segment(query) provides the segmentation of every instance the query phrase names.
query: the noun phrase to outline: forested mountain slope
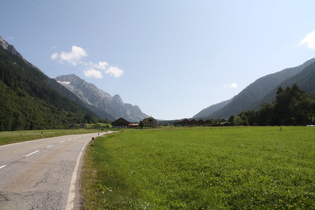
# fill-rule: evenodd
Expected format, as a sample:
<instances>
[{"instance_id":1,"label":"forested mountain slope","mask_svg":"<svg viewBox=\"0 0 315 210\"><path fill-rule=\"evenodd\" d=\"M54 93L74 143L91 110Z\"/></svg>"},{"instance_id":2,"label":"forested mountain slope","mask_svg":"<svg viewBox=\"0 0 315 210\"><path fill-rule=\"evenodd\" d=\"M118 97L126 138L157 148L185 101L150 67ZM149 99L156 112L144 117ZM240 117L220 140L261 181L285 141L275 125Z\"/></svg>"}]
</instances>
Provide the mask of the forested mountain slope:
<instances>
[{"instance_id":1,"label":"forested mountain slope","mask_svg":"<svg viewBox=\"0 0 315 210\"><path fill-rule=\"evenodd\" d=\"M300 72L294 76L284 81L271 91L261 100L256 102L256 103L250 108L255 110L259 109L260 105L265 103L269 103L275 100L278 89L278 87L286 88L295 85L297 85L299 88L312 96L315 96L315 62L314 62L312 63L306 67Z\"/></svg>"},{"instance_id":2,"label":"forested mountain slope","mask_svg":"<svg viewBox=\"0 0 315 210\"><path fill-rule=\"evenodd\" d=\"M63 96L50 86L53 85L59 85L59 88L65 88L57 83L55 80L51 79L33 65L28 62L17 52L13 46L8 44L0 37L0 109L0 131L9 130L38 129L65 128L70 124L86 122L97 116L89 110L76 103L68 98ZM72 97L76 97L74 93Z\"/></svg>"},{"instance_id":3,"label":"forested mountain slope","mask_svg":"<svg viewBox=\"0 0 315 210\"><path fill-rule=\"evenodd\" d=\"M250 109L254 107L259 108L261 102L270 92L277 88L280 84L288 79L293 77L315 62L315 58L310 60L309 60L299 66L285 69L279 72L262 77L253 82L232 99L227 105L213 113L207 116L207 118L223 118L228 119L232 115L236 115L241 112Z\"/></svg>"}]
</instances>

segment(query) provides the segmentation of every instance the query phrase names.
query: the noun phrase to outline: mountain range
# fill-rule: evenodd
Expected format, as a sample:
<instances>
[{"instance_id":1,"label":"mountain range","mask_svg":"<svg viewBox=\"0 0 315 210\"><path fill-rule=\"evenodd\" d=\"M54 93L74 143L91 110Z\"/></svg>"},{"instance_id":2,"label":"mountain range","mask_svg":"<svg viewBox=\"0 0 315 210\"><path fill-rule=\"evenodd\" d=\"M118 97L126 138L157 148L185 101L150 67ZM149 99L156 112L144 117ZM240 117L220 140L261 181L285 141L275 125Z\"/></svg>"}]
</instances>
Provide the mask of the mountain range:
<instances>
[{"instance_id":1,"label":"mountain range","mask_svg":"<svg viewBox=\"0 0 315 210\"><path fill-rule=\"evenodd\" d=\"M98 119L104 119L113 120L122 117L132 122L137 122L147 117L138 106L124 103L119 95L112 96L94 85L87 82L75 75L64 75L53 79L44 74L41 70L26 60L15 48L0 37L0 131L6 130L40 129L51 128L63 128L70 124L85 122L92 122ZM302 90L315 97L315 57L299 66L285 69L276 73L267 75L256 80L248 86L237 95L230 99L208 107L196 114L193 118L198 119L207 119L222 118L227 119L231 116L247 110L258 110L262 104L274 101L278 87L284 88L297 84Z\"/></svg>"},{"instance_id":2,"label":"mountain range","mask_svg":"<svg viewBox=\"0 0 315 210\"><path fill-rule=\"evenodd\" d=\"M136 120L143 116L146 117L137 106L133 106L129 104L124 104L118 95L112 97L103 93L107 97L110 99L110 108L102 110L95 105L93 100L87 97L83 100L73 92L63 85L58 82L54 79L50 78L34 65L27 61L15 48L0 37L0 127L0 131L7 130L26 130L41 129L64 128L74 124L95 122L95 120L114 120L116 116L128 118L130 120ZM91 83L86 85L92 87ZM91 90L88 94L92 94ZM116 111L113 107L117 107ZM98 90L99 94L102 91Z\"/></svg>"},{"instance_id":3,"label":"mountain range","mask_svg":"<svg viewBox=\"0 0 315 210\"><path fill-rule=\"evenodd\" d=\"M86 82L86 81L73 74L67 75L59 76L55 78L58 82L71 91L76 95L83 101L88 104L94 107L94 112L98 113L102 116L106 117L107 119L114 120L121 117L131 122L138 122L149 116L144 114L138 106L125 103L123 101L119 95L112 96L104 91L97 88L94 84ZM102 110L106 115L100 114Z\"/></svg>"},{"instance_id":4,"label":"mountain range","mask_svg":"<svg viewBox=\"0 0 315 210\"><path fill-rule=\"evenodd\" d=\"M25 60L22 56L13 46L8 44L5 40L0 37L0 125L0 131L9 130L28 130L41 129L64 128L71 124L76 124L84 122L90 122L98 116L82 105L84 103L74 94L59 84L56 80L52 79L47 76L35 66ZM59 92L64 92L67 97Z\"/></svg>"},{"instance_id":5,"label":"mountain range","mask_svg":"<svg viewBox=\"0 0 315 210\"><path fill-rule=\"evenodd\" d=\"M243 90L237 95L230 99L225 101L208 107L196 114L193 118L198 119L204 119L219 118L228 119L230 116L239 114L241 112L249 110L258 110L262 104L271 102L275 100L276 94L278 87L285 88L294 84L296 84L303 90L311 95L315 95L315 58L314 58L307 61L301 65L296 67L290 68L285 69L276 73L267 75L258 79L252 83Z\"/></svg>"}]
</instances>

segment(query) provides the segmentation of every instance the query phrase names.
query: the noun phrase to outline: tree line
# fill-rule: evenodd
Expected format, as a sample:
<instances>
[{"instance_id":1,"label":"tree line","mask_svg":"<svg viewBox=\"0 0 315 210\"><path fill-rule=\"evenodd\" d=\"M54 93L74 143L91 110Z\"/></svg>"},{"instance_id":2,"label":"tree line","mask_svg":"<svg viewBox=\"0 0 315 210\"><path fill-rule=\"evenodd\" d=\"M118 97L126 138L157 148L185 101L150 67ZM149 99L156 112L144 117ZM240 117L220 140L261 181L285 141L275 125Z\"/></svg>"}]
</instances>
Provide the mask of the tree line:
<instances>
[{"instance_id":1,"label":"tree line","mask_svg":"<svg viewBox=\"0 0 315 210\"><path fill-rule=\"evenodd\" d=\"M315 123L315 99L302 90L296 85L292 85L294 86L285 88L280 87L278 88L275 101L268 103L264 103L258 111L251 110L242 112L235 116L230 117L227 123L229 125L259 126L292 125L309 125Z\"/></svg>"}]
</instances>

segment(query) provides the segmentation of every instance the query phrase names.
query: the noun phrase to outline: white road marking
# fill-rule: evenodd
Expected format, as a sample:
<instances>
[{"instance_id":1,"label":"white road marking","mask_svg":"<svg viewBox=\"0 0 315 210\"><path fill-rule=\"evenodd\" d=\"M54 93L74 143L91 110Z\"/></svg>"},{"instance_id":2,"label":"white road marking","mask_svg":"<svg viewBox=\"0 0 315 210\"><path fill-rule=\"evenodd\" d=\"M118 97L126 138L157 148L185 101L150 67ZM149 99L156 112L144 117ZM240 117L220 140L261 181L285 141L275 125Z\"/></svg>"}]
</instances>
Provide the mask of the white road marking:
<instances>
[{"instance_id":1,"label":"white road marking","mask_svg":"<svg viewBox=\"0 0 315 210\"><path fill-rule=\"evenodd\" d=\"M53 146L54 145L51 145L47 146L47 148L49 148Z\"/></svg>"},{"instance_id":2,"label":"white road marking","mask_svg":"<svg viewBox=\"0 0 315 210\"><path fill-rule=\"evenodd\" d=\"M28 157L40 151L38 150L35 151L27 155L24 156L27 157Z\"/></svg>"},{"instance_id":3,"label":"white road marking","mask_svg":"<svg viewBox=\"0 0 315 210\"><path fill-rule=\"evenodd\" d=\"M67 203L66 210L72 210L74 207L75 189L76 185L75 185L77 178L78 170L81 157L86 146L90 141L87 141L85 145L83 146L81 151L76 161L76 163L72 176L69 191L68 199Z\"/></svg>"},{"instance_id":4,"label":"white road marking","mask_svg":"<svg viewBox=\"0 0 315 210\"><path fill-rule=\"evenodd\" d=\"M6 165L2 165L1 167L0 165L0 169L4 168L5 166L6 168Z\"/></svg>"}]
</instances>

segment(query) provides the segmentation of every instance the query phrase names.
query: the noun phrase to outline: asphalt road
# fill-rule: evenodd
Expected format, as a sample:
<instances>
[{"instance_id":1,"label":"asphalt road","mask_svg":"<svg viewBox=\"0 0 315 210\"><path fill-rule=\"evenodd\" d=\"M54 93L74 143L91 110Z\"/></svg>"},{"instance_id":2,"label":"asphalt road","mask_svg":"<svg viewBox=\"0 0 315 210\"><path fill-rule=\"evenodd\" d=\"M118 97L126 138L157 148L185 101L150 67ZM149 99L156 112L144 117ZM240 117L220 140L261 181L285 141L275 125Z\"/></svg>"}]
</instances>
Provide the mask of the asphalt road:
<instances>
[{"instance_id":1,"label":"asphalt road","mask_svg":"<svg viewBox=\"0 0 315 210\"><path fill-rule=\"evenodd\" d=\"M20 210L43 209L47 210L52 209L80 209L79 181L81 162L85 146L90 144L90 140L94 137L103 135L106 133L95 133L91 134L71 135L59 137L49 138L7 145L0 146L0 210L12 210L16 209Z\"/></svg>"}]
</instances>

